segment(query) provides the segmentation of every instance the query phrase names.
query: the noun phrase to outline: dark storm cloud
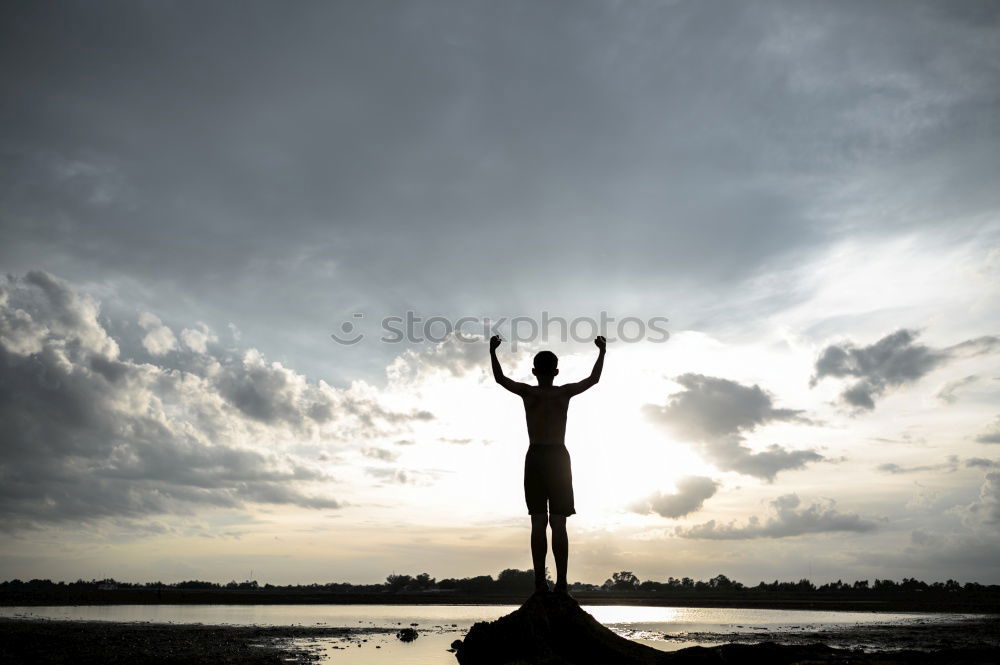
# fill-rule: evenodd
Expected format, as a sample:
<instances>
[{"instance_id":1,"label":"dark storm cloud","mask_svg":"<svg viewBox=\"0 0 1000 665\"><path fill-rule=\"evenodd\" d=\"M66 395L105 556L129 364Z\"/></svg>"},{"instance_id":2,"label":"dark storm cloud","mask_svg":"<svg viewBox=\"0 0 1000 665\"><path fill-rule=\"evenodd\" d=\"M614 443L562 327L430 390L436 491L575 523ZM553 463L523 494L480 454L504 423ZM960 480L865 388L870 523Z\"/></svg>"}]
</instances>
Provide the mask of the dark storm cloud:
<instances>
[{"instance_id":1,"label":"dark storm cloud","mask_svg":"<svg viewBox=\"0 0 1000 665\"><path fill-rule=\"evenodd\" d=\"M779 538L818 533L841 532L868 532L877 529L877 522L853 513L842 513L836 510L833 500L801 506L801 501L796 494L788 494L779 497L770 503L775 514L764 521L753 515L743 526L736 523L721 524L713 520L688 528L678 528L674 531L679 537L700 539L727 540L762 538Z\"/></svg>"},{"instance_id":2,"label":"dark storm cloud","mask_svg":"<svg viewBox=\"0 0 1000 665\"><path fill-rule=\"evenodd\" d=\"M393 350L373 345L362 355L323 345L329 332L362 306L380 316L413 307L425 314L478 315L557 303L570 310L616 301L622 290L676 289L661 297L729 293L733 282L792 257L797 261L858 227L832 224L830 204L921 212L868 217L866 234L978 215L1000 203L994 184L1000 152L989 139L999 134L996 10L993 4L833 3L491 3L462 1L399 3L222 3L183 5L136 3L5 3L0 21L0 65L7 101L0 106L0 263L17 272L40 264L77 280L126 283L168 321L171 307L220 331L232 319L266 350L346 380L344 366L378 374ZM597 261L601 270L576 271Z\"/></svg>"},{"instance_id":3,"label":"dark storm cloud","mask_svg":"<svg viewBox=\"0 0 1000 665\"><path fill-rule=\"evenodd\" d=\"M719 487L719 483L710 478L697 476L688 476L677 481L675 492L669 493L656 492L633 505L629 510L641 514L646 514L654 512L664 517L673 518L681 517L697 511L703 506L705 501L713 496Z\"/></svg>"},{"instance_id":4,"label":"dark storm cloud","mask_svg":"<svg viewBox=\"0 0 1000 665\"><path fill-rule=\"evenodd\" d=\"M902 328L868 346L860 347L850 342L831 345L822 351L815 364L815 373L810 381L811 388L826 377L857 379L841 393L841 400L849 407L861 410L874 410L876 399L890 389L913 383L955 357L980 355L1000 351L1000 337L985 336L965 341L947 348L935 349L915 342L919 332ZM969 376L963 382L968 383Z\"/></svg>"},{"instance_id":5,"label":"dark storm cloud","mask_svg":"<svg viewBox=\"0 0 1000 665\"><path fill-rule=\"evenodd\" d=\"M595 224L595 213L631 194L650 199L650 192L608 175L651 165L663 150L692 151L671 137L673 125L688 126L722 100L714 86L695 85L687 97L699 106L685 109L669 92L672 82L694 84L698 75L671 61L670 34L683 35L686 23L733 37L743 27L746 48L764 38L767 17L683 8L676 15L651 7L623 11L592 4L575 9L526 3L508 12L489 11L486 5L430 2L404 6L302 4L294 10L263 3L202 9L196 22L179 10L123 4L103 7L63 7L58 20L26 5L13 12L5 38L8 54L21 65L6 72L26 103L38 102L34 118L7 111L23 133L11 138L13 166L38 192L56 190L64 204L108 231L126 221L129 203L174 224L160 233L151 219L147 230L179 249L170 276L193 278L251 257L260 264L312 245L303 237L289 242L286 220L359 270L371 262L404 261L413 267L421 248L440 260L439 237L454 234L458 243L490 241L494 249L516 250L545 273L543 257L555 246L580 259L587 246L563 233L577 223ZM679 202L707 226L741 234L743 251L768 255L775 250L762 236L801 237L784 202L748 187L738 203L723 197ZM653 199L629 223L647 241L664 240ZM678 192L709 188L688 167L670 169L659 187ZM477 258L456 252L434 272L435 285L478 266ZM704 154L727 172L734 170L721 151L750 152L729 137ZM630 98L642 89L675 111L670 120ZM533 243L522 243L513 233L492 233L491 221L535 230ZM753 209L763 236L741 232L733 216ZM129 268L141 270L145 254L166 250L135 242ZM685 239L671 236L669 258L699 267L676 243ZM704 54L722 62L739 62L742 47ZM607 249L628 256L640 238L620 238ZM737 98L754 92L736 76L726 76ZM207 234L196 217L222 211ZM712 244L707 230L690 241L707 249ZM630 42L608 46L608 29ZM184 214L190 195L200 207L195 216ZM187 243L184 232L195 232L209 243ZM231 234L224 245L216 233L239 229L249 233ZM729 270L725 257L716 255L714 268ZM707 70L711 66L690 58L688 67ZM306 264L322 262L322 254L303 257ZM659 72L643 71L658 62L669 65ZM112 246L91 249L110 258ZM48 90L59 90L59 102L46 98ZM733 259L733 248L714 247ZM651 254L634 257L652 266Z\"/></svg>"},{"instance_id":6,"label":"dark storm cloud","mask_svg":"<svg viewBox=\"0 0 1000 665\"><path fill-rule=\"evenodd\" d=\"M649 418L666 426L680 439L697 443L705 456L722 470L730 470L772 481L777 473L783 470L803 468L809 462L822 461L823 457L814 451L805 449L789 450L774 443L762 452L755 452L745 445L744 435L771 422L790 422L809 423L800 410L774 408L771 395L758 386L745 386L731 380L690 373L674 378L685 390L669 396L665 406L646 404L642 410Z\"/></svg>"},{"instance_id":7,"label":"dark storm cloud","mask_svg":"<svg viewBox=\"0 0 1000 665\"><path fill-rule=\"evenodd\" d=\"M0 462L0 526L13 528L41 522L189 512L198 506L237 508L248 502L288 504L312 508L337 508L337 500L308 490L308 486L330 481L324 473L282 448L282 442L304 434L322 436L317 428L336 418L346 431L361 430L370 424L396 430L406 415L382 408L374 398L361 398L314 383L251 350L239 359L192 354L176 361L186 367L180 371L122 357L119 346L102 325L99 304L46 273L37 271L0 283L0 421L4 422ZM163 324L149 320L140 335Z\"/></svg>"}]
</instances>

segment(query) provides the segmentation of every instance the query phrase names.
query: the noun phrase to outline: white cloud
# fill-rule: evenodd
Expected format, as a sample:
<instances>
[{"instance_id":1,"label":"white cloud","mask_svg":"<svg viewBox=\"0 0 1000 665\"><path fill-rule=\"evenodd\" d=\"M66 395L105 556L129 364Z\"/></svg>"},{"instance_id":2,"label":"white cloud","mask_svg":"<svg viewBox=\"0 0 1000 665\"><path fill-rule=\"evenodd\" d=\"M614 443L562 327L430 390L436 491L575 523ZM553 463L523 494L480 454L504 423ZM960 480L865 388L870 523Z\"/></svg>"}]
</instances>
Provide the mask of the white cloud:
<instances>
[{"instance_id":1,"label":"white cloud","mask_svg":"<svg viewBox=\"0 0 1000 665\"><path fill-rule=\"evenodd\" d=\"M208 344L213 343L219 340L205 324L199 324L198 328L186 328L181 331L180 338L187 348L198 353L206 354L208 350Z\"/></svg>"},{"instance_id":2,"label":"white cloud","mask_svg":"<svg viewBox=\"0 0 1000 665\"><path fill-rule=\"evenodd\" d=\"M374 467L369 467L365 469L365 473L378 479L384 482L400 484L405 484L414 483L415 479L412 473L408 473L405 469Z\"/></svg>"},{"instance_id":3,"label":"white cloud","mask_svg":"<svg viewBox=\"0 0 1000 665\"><path fill-rule=\"evenodd\" d=\"M818 502L800 508L801 500L795 493L781 496L770 502L775 514L764 521L753 515L745 524L740 525L735 522L720 524L712 520L696 526L675 529L675 533L680 537L695 539L726 540L765 538L782 538L808 534L834 532L868 532L877 529L877 521L852 513L842 513L836 510L834 500Z\"/></svg>"},{"instance_id":4,"label":"white cloud","mask_svg":"<svg viewBox=\"0 0 1000 665\"><path fill-rule=\"evenodd\" d=\"M1000 444L1000 417L998 417L994 423L975 437L975 442L986 444Z\"/></svg>"},{"instance_id":5,"label":"white cloud","mask_svg":"<svg viewBox=\"0 0 1000 665\"><path fill-rule=\"evenodd\" d=\"M959 379L950 381L943 386L936 395L937 398L946 403L951 404L955 403L958 398L957 392L962 388L976 382L980 378L976 375L969 375Z\"/></svg>"},{"instance_id":6,"label":"white cloud","mask_svg":"<svg viewBox=\"0 0 1000 665\"><path fill-rule=\"evenodd\" d=\"M399 452L377 447L371 447L362 449L362 454L371 458L389 462L395 461L399 457L400 453Z\"/></svg>"},{"instance_id":7,"label":"white cloud","mask_svg":"<svg viewBox=\"0 0 1000 665\"><path fill-rule=\"evenodd\" d=\"M151 354L155 356L161 356L170 351L177 349L177 341L176 337L170 328L164 325L158 317L148 312L142 312L138 318L139 325L148 332L142 339L142 346Z\"/></svg>"},{"instance_id":8,"label":"white cloud","mask_svg":"<svg viewBox=\"0 0 1000 665\"><path fill-rule=\"evenodd\" d=\"M481 372L489 366L484 360L486 356L486 343L484 337L465 332L460 336L453 332L440 342L422 347L418 350L408 350L396 357L386 370L387 375L392 382L399 384L420 382L435 373L444 373L451 377L459 377L469 373ZM514 359L523 356L522 353L513 355Z\"/></svg>"},{"instance_id":9,"label":"white cloud","mask_svg":"<svg viewBox=\"0 0 1000 665\"><path fill-rule=\"evenodd\" d=\"M973 525L982 525L995 528L1000 527L1000 471L991 471L986 474L980 487L979 494L976 500L964 508L967 512L967 520Z\"/></svg>"}]
</instances>

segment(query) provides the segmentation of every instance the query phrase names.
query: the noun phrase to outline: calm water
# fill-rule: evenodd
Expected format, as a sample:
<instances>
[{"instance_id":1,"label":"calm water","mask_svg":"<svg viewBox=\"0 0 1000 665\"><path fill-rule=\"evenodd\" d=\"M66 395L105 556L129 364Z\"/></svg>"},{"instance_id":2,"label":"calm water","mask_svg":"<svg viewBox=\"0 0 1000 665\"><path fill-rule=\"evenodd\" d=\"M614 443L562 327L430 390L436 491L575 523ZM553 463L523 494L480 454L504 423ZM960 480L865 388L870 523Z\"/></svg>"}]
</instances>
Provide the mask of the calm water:
<instances>
[{"instance_id":1,"label":"calm water","mask_svg":"<svg viewBox=\"0 0 1000 665\"><path fill-rule=\"evenodd\" d=\"M362 635L346 638L296 639L295 645L307 647L320 655L323 662L348 665L368 665L379 663L419 664L455 664L454 656L447 651L451 642L462 637L474 622L494 620L516 609L514 605L115 605L99 606L0 607L0 616L80 620L227 625L281 626L286 625L374 628L387 628L390 632ZM933 623L964 618L969 615L919 613L833 612L829 611L611 606L583 606L599 621L619 633L663 650L672 650L699 644L695 641L662 641L661 634L680 635L687 633L738 633L766 635L775 631L814 630L863 624ZM394 637L394 630L412 625L421 633L413 643L402 643Z\"/></svg>"}]
</instances>

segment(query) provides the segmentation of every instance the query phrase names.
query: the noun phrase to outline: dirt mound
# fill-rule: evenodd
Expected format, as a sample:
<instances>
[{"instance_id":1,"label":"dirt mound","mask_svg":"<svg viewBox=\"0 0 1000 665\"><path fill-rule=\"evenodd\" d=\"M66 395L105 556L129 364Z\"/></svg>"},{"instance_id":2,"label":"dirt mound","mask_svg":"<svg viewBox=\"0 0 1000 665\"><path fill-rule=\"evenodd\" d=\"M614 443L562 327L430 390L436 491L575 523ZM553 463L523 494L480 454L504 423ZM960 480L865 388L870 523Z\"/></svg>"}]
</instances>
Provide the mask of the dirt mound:
<instances>
[{"instance_id":1,"label":"dirt mound","mask_svg":"<svg viewBox=\"0 0 1000 665\"><path fill-rule=\"evenodd\" d=\"M934 651L885 651L873 653L833 648L821 643L784 645L767 642L755 644L728 644L711 647L693 647L671 652L665 652L621 637L600 623L569 596L550 593L535 593L517 610L493 622L479 622L472 627L464 640L453 643L459 665L668 665L750 664L789 665L794 663L872 665L916 664L927 665L962 663L995 663L999 654L995 647L982 646Z\"/></svg>"}]
</instances>

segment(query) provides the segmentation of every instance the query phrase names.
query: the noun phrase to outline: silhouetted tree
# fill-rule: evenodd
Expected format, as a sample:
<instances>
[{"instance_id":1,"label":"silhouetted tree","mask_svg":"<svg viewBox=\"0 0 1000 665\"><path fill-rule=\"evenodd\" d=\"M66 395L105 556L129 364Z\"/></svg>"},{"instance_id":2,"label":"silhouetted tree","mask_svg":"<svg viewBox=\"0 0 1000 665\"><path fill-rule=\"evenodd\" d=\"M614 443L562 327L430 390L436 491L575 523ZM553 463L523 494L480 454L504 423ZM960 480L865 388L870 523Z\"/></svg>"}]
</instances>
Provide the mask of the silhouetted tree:
<instances>
[{"instance_id":1,"label":"silhouetted tree","mask_svg":"<svg viewBox=\"0 0 1000 665\"><path fill-rule=\"evenodd\" d=\"M611 580L613 589L620 591L633 591L637 589L639 585L639 578L631 571L620 571L612 574Z\"/></svg>"},{"instance_id":2,"label":"silhouetted tree","mask_svg":"<svg viewBox=\"0 0 1000 665\"><path fill-rule=\"evenodd\" d=\"M414 579L409 575L403 575L391 574L387 576L385 584L389 591L399 591L407 587Z\"/></svg>"},{"instance_id":3,"label":"silhouetted tree","mask_svg":"<svg viewBox=\"0 0 1000 665\"><path fill-rule=\"evenodd\" d=\"M502 571L498 574L496 581L497 588L506 591L530 593L534 588L534 574L533 570L521 570L509 568ZM546 577L549 573L546 569Z\"/></svg>"},{"instance_id":4,"label":"silhouetted tree","mask_svg":"<svg viewBox=\"0 0 1000 665\"><path fill-rule=\"evenodd\" d=\"M720 574L709 581L709 586L714 589L723 590L735 590L744 588L744 585L738 582L731 580L725 575Z\"/></svg>"},{"instance_id":5,"label":"silhouetted tree","mask_svg":"<svg viewBox=\"0 0 1000 665\"><path fill-rule=\"evenodd\" d=\"M434 588L436 585L436 580L427 573L420 573L408 583L405 588L411 591L420 591Z\"/></svg>"}]
</instances>

